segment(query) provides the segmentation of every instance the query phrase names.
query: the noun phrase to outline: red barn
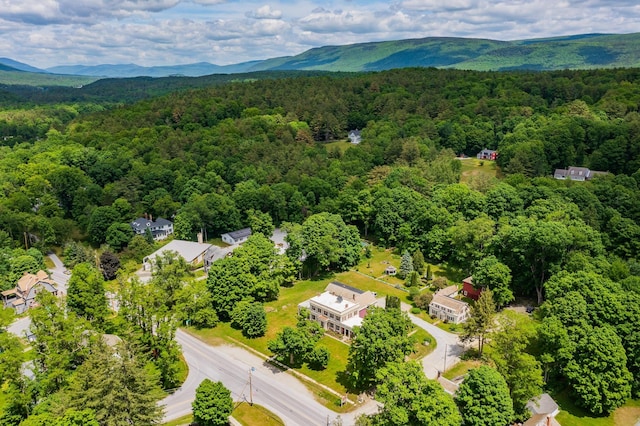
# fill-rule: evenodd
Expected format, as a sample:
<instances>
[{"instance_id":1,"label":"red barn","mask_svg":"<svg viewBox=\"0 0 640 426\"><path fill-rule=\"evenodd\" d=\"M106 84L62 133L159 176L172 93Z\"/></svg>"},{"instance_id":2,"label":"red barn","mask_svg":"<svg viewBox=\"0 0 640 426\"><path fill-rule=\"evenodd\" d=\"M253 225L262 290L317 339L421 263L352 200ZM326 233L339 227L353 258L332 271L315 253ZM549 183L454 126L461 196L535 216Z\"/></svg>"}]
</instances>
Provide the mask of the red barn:
<instances>
[{"instance_id":1,"label":"red barn","mask_svg":"<svg viewBox=\"0 0 640 426\"><path fill-rule=\"evenodd\" d=\"M463 280L463 285L462 294L465 296L477 301L483 289L476 288L473 284L473 280L472 276L471 276Z\"/></svg>"}]
</instances>

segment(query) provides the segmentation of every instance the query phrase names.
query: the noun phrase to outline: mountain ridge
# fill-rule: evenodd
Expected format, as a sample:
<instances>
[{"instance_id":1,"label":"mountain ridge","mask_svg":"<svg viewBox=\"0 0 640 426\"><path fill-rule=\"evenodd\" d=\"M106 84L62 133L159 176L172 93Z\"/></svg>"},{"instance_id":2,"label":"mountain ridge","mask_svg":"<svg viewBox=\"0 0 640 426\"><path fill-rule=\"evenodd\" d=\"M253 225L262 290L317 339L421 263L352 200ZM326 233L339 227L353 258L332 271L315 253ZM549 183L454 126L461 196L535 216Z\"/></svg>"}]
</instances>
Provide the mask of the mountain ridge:
<instances>
[{"instance_id":1,"label":"mountain ridge","mask_svg":"<svg viewBox=\"0 0 640 426\"><path fill-rule=\"evenodd\" d=\"M183 76L194 77L215 74L231 74L262 71L287 71L291 70L343 72L363 72L412 67L426 67L449 68L483 71L498 70L547 70L640 67L640 33L624 34L608 34L590 33L545 38L505 41L482 38L447 37L432 37L360 43L312 48L297 55L251 61L228 65L217 65L206 62L178 65L168 65L147 67L131 64L72 65L56 66L43 70L6 58L0 58L0 64L24 71L106 78Z\"/></svg>"}]
</instances>

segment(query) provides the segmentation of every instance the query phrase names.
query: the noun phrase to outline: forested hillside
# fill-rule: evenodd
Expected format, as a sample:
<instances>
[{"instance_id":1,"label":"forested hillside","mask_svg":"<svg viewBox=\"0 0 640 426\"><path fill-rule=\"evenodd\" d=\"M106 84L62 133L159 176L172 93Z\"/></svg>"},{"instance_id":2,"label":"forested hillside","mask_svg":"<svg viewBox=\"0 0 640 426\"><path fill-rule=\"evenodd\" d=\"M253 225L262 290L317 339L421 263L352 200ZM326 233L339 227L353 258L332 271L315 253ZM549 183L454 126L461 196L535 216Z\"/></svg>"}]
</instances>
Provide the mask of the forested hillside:
<instances>
[{"instance_id":1,"label":"forested hillside","mask_svg":"<svg viewBox=\"0 0 640 426\"><path fill-rule=\"evenodd\" d=\"M444 263L471 275L483 259L490 258L509 267L512 276L505 294L530 297L543 304L544 329L539 336L544 353L531 349L543 364L548 377L573 389L582 405L594 413L609 413L640 388L640 335L636 325L640 320L640 70L488 73L429 69L409 69L367 74L331 75L238 82L181 92L106 109L97 104L57 105L26 110L18 107L0 113L0 242L3 247L0 272L4 278L25 268L10 259L29 255L19 249L27 236L32 246L43 249L81 238L97 246L117 240L120 253L126 253L131 236L119 238L128 221L143 214L174 218L176 237L190 239L202 228L211 236L248 225L255 212L267 213L275 224L300 223L313 213L333 212L378 244L412 252L420 249L431 262ZM616 356L607 360L612 385L600 387L585 384L583 367L592 356L595 339L584 330L593 330ZM480 173L460 183L462 165L456 154L474 155L484 147L498 150L499 180ZM555 167L584 166L609 173L584 183L551 179ZM345 138L351 129L362 130L362 143L346 147L328 143Z\"/></svg>"}]
</instances>

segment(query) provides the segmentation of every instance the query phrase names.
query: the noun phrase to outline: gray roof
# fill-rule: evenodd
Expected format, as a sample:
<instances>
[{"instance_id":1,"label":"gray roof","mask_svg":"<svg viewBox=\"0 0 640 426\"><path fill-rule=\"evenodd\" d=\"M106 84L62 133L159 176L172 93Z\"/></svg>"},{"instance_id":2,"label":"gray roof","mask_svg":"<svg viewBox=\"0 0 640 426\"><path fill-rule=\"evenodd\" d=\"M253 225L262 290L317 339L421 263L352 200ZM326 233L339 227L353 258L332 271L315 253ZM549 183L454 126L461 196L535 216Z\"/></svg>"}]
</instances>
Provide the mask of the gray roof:
<instances>
[{"instance_id":1,"label":"gray roof","mask_svg":"<svg viewBox=\"0 0 640 426\"><path fill-rule=\"evenodd\" d=\"M227 233L230 237L236 240L249 237L252 233L252 232L251 228L244 228L239 230L238 230Z\"/></svg>"},{"instance_id":2,"label":"gray roof","mask_svg":"<svg viewBox=\"0 0 640 426\"><path fill-rule=\"evenodd\" d=\"M170 251L176 252L188 262L191 262L211 247L211 244L200 243L182 240L172 240L172 241L147 257L145 261L151 260L165 252Z\"/></svg>"},{"instance_id":3,"label":"gray roof","mask_svg":"<svg viewBox=\"0 0 640 426\"><path fill-rule=\"evenodd\" d=\"M546 414L555 413L559 408L558 404L554 401L550 395L546 393L540 395L531 399L527 402L526 407L533 414Z\"/></svg>"},{"instance_id":4,"label":"gray roof","mask_svg":"<svg viewBox=\"0 0 640 426\"><path fill-rule=\"evenodd\" d=\"M329 292L329 288L335 286L348 291L358 294L363 294L364 292L365 291L347 285L337 281L331 281L325 290Z\"/></svg>"},{"instance_id":5,"label":"gray roof","mask_svg":"<svg viewBox=\"0 0 640 426\"><path fill-rule=\"evenodd\" d=\"M132 228L137 232L144 232L147 227L157 227L166 225L170 225L173 223L166 219L160 217L155 221L154 221L140 217L134 220L131 224Z\"/></svg>"}]
</instances>

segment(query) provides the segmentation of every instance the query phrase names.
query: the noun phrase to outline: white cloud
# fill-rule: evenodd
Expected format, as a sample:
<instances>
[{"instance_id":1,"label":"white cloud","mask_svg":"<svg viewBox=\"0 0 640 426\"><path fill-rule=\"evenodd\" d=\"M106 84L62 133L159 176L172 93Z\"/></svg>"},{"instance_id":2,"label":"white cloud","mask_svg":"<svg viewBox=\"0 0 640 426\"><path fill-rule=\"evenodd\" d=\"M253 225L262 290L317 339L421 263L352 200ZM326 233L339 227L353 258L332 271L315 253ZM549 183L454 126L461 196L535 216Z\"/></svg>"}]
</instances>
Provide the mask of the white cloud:
<instances>
[{"instance_id":1,"label":"white cloud","mask_svg":"<svg viewBox=\"0 0 640 426\"><path fill-rule=\"evenodd\" d=\"M246 17L257 19L280 19L282 16L282 11L278 10L272 10L269 5L265 5L257 9L246 13Z\"/></svg>"},{"instance_id":2,"label":"white cloud","mask_svg":"<svg viewBox=\"0 0 640 426\"><path fill-rule=\"evenodd\" d=\"M0 52L5 56L41 67L74 63L90 64L135 62L141 65L154 65L205 61L222 64L296 54L313 47L395 39L439 36L488 38L506 40L597 32L612 33L637 32L640 19L640 5L637 0L454 0L397 0L393 3L381 0L111 0L0 0Z\"/></svg>"},{"instance_id":3,"label":"white cloud","mask_svg":"<svg viewBox=\"0 0 640 426\"><path fill-rule=\"evenodd\" d=\"M400 8L408 10L425 11L439 11L443 10L446 11L467 10L477 6L478 0L405 0L400 3Z\"/></svg>"}]
</instances>

